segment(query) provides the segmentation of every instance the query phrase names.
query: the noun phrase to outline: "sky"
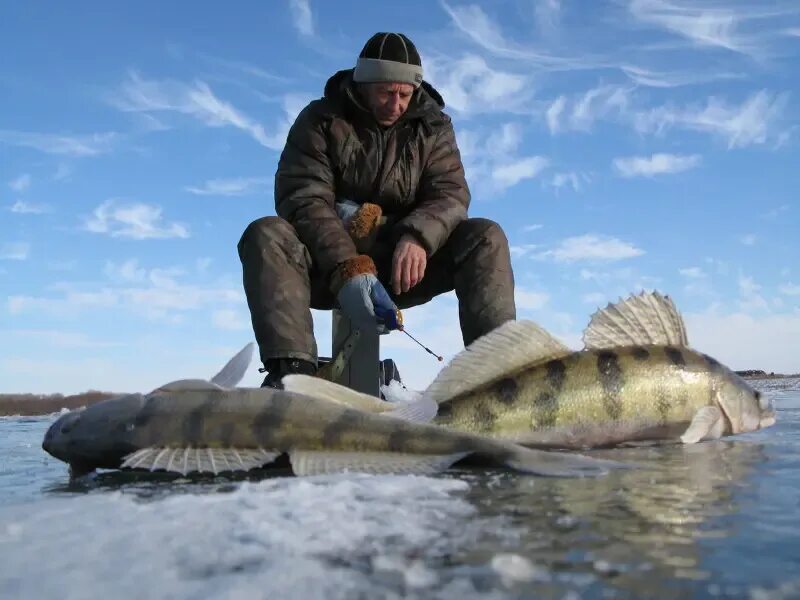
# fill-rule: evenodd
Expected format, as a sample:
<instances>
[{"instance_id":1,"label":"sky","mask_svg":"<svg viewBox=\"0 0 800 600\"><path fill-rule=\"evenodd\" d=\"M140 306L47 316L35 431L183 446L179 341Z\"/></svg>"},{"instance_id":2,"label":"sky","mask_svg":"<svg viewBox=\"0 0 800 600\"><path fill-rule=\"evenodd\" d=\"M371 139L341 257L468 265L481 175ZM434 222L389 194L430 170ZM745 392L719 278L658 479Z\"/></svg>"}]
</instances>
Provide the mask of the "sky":
<instances>
[{"instance_id":1,"label":"sky","mask_svg":"<svg viewBox=\"0 0 800 600\"><path fill-rule=\"evenodd\" d=\"M273 178L288 129L301 108L321 95L328 76L352 65L368 37L381 30L406 33L421 52L425 77L442 95L454 125L472 195L470 215L490 218L501 224L511 243L518 318L533 319L576 350L593 311L643 289L669 294L685 316L690 344L735 369L753 368L786 373L800 371L800 150L800 5L792 0L621 0L590 3L576 0L416 1L407 2L276 0L227 3L6 2L0 10L0 173L0 392L148 391L173 379L211 376L238 350L253 339L236 245L248 222L274 212ZM463 349L454 293L404 313L407 330L447 359ZM396 359L405 383L421 390L442 366L398 331L382 338L382 356ZM314 312L320 355L330 355L330 313ZM241 385L260 385L256 359Z\"/></svg>"}]
</instances>

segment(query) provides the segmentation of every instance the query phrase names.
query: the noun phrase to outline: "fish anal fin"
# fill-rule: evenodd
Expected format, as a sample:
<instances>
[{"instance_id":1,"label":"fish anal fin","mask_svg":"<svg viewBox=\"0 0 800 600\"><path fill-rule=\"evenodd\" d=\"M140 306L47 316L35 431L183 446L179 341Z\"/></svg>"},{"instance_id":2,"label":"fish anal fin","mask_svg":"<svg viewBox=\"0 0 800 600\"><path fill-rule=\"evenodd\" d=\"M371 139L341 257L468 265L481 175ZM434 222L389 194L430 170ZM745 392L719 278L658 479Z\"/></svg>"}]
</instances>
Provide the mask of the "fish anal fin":
<instances>
[{"instance_id":1,"label":"fish anal fin","mask_svg":"<svg viewBox=\"0 0 800 600\"><path fill-rule=\"evenodd\" d=\"M719 408L715 406L706 406L699 409L695 414L689 426L680 439L684 444L693 444L705 439L717 439L722 436L724 425L724 418Z\"/></svg>"},{"instance_id":2,"label":"fish anal fin","mask_svg":"<svg viewBox=\"0 0 800 600\"><path fill-rule=\"evenodd\" d=\"M299 476L346 473L393 474L431 474L443 471L468 454L463 452L445 455L429 455L388 452L349 452L294 450L289 454L293 472Z\"/></svg>"},{"instance_id":3,"label":"fish anal fin","mask_svg":"<svg viewBox=\"0 0 800 600\"><path fill-rule=\"evenodd\" d=\"M657 292L643 293L629 297L614 304L610 304L594 313L583 335L584 344L587 349L606 349L615 347L656 345L673 346L688 346L688 340L683 319L670 297Z\"/></svg>"},{"instance_id":4,"label":"fish anal fin","mask_svg":"<svg viewBox=\"0 0 800 600\"><path fill-rule=\"evenodd\" d=\"M261 448L229 448L147 447L134 452L124 457L121 468L142 469L153 471L161 470L185 475L189 473L204 472L216 474L232 471L246 471L263 466L274 461L282 453Z\"/></svg>"},{"instance_id":5,"label":"fish anal fin","mask_svg":"<svg viewBox=\"0 0 800 600\"><path fill-rule=\"evenodd\" d=\"M570 353L570 349L532 321L521 320L506 322L491 332L478 339L453 358L451 362L441 371L423 395L439 404L443 402L520 370L525 366L565 356Z\"/></svg>"}]
</instances>

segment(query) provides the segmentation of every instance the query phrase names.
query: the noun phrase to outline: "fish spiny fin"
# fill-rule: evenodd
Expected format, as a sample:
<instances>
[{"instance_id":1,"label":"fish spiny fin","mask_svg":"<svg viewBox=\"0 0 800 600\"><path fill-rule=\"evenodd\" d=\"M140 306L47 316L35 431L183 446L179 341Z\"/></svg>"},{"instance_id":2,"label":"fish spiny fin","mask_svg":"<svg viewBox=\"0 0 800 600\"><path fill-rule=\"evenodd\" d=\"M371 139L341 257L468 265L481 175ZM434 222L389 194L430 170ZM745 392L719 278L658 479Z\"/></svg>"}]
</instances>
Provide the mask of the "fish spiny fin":
<instances>
[{"instance_id":1,"label":"fish spiny fin","mask_svg":"<svg viewBox=\"0 0 800 600\"><path fill-rule=\"evenodd\" d=\"M173 381L161 386L153 391L200 391L215 390L217 391L225 389L218 385L202 379L184 379Z\"/></svg>"},{"instance_id":2,"label":"fish spiny fin","mask_svg":"<svg viewBox=\"0 0 800 600\"><path fill-rule=\"evenodd\" d=\"M373 413L379 413L389 411L396 406L373 396L361 393L342 385L312 376L296 374L284 376L281 381L285 391L303 394L318 399L328 401L351 408Z\"/></svg>"},{"instance_id":3,"label":"fish spiny fin","mask_svg":"<svg viewBox=\"0 0 800 600\"><path fill-rule=\"evenodd\" d=\"M570 353L570 349L532 321L519 320L507 322L475 341L452 359L425 391L424 396L440 404L450 399L519 370L524 366L563 356Z\"/></svg>"},{"instance_id":4,"label":"fish spiny fin","mask_svg":"<svg viewBox=\"0 0 800 600\"><path fill-rule=\"evenodd\" d=\"M255 344L251 341L231 359L216 375L211 378L210 382L225 388L233 388L241 381L252 361Z\"/></svg>"},{"instance_id":5,"label":"fish spiny fin","mask_svg":"<svg viewBox=\"0 0 800 600\"><path fill-rule=\"evenodd\" d=\"M583 335L584 344L587 349L603 349L627 346L660 345L669 346L688 346L688 340L683 319L669 296L664 296L657 292L648 293L644 292L638 295L632 295L627 298L594 313Z\"/></svg>"},{"instance_id":6,"label":"fish spiny fin","mask_svg":"<svg viewBox=\"0 0 800 600\"><path fill-rule=\"evenodd\" d=\"M715 406L705 406L698 410L684 434L680 438L683 443L688 444L693 444L705 439L718 439L722 434L722 427L719 426L720 422L724 426L723 416L719 408Z\"/></svg>"},{"instance_id":7,"label":"fish spiny fin","mask_svg":"<svg viewBox=\"0 0 800 600\"><path fill-rule=\"evenodd\" d=\"M184 475L195 472L204 472L216 474L231 471L246 471L257 468L274 461L282 453L275 451L269 451L262 448L251 449L223 448L172 448L150 447L139 450L124 457L121 468L144 469L152 471L162 470L170 472L180 473Z\"/></svg>"},{"instance_id":8,"label":"fish spiny fin","mask_svg":"<svg viewBox=\"0 0 800 600\"><path fill-rule=\"evenodd\" d=\"M445 455L427 455L390 452L342 452L294 450L289 454L293 472L298 476L303 476L342 473L397 474L431 474L443 471L468 454L464 452Z\"/></svg>"}]
</instances>

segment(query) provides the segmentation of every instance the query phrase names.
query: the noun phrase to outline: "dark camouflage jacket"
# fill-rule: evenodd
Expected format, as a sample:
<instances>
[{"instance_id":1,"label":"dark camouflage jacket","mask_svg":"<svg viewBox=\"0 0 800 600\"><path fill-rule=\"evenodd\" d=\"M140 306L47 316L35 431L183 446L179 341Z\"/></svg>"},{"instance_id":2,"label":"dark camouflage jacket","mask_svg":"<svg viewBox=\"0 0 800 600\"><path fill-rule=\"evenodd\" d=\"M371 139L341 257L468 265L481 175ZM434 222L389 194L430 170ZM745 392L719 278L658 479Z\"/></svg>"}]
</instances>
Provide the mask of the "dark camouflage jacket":
<instances>
[{"instance_id":1,"label":"dark camouflage jacket","mask_svg":"<svg viewBox=\"0 0 800 600\"><path fill-rule=\"evenodd\" d=\"M431 255L441 247L459 222L466 218L470 195L450 118L442 110L444 103L436 90L426 82L415 92L405 115L391 128L383 129L360 103L352 85L352 69L336 73L326 84L324 97L309 104L299 115L291 128L279 162L275 180L276 214L290 222L309 251L316 268L322 276L329 276L338 265L358 254L334 207L335 199L349 199L361 204L368 202L380 205L388 219L392 239L396 241L404 233L412 233Z\"/></svg>"}]
</instances>

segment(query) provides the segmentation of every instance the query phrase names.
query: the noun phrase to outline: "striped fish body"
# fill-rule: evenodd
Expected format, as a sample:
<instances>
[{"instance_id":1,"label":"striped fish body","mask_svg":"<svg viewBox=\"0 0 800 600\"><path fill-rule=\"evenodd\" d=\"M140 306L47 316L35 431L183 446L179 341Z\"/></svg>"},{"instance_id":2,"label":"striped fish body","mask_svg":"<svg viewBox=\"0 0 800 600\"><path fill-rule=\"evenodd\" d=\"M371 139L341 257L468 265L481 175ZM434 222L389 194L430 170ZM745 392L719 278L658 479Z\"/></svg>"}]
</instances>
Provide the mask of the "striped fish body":
<instances>
[{"instance_id":1,"label":"striped fish body","mask_svg":"<svg viewBox=\"0 0 800 600\"><path fill-rule=\"evenodd\" d=\"M583 350L527 367L441 403L435 422L453 429L500 437L533 446L555 446L569 448L598 447L636 440L677 439L686 429L699 409L714 404L714 390L722 379L729 380L735 376L712 358L687 348L660 346L639 346L599 350Z\"/></svg>"},{"instance_id":2,"label":"striped fish body","mask_svg":"<svg viewBox=\"0 0 800 600\"><path fill-rule=\"evenodd\" d=\"M350 471L373 473L430 473L440 471L470 454L497 466L506 466L526 472L545 474L597 475L608 470L610 464L583 457L536 451L505 442L359 410L328 401L286 391L241 388L235 389L161 389L146 396L134 395L112 399L62 417L52 425L43 442L44 450L69 464L79 474L99 468L133 468L187 473L204 472L245 471L268 464L284 453L288 455L294 474L304 475Z\"/></svg>"}]
</instances>

